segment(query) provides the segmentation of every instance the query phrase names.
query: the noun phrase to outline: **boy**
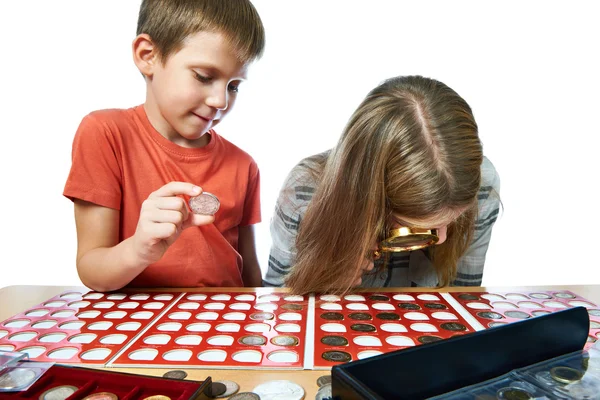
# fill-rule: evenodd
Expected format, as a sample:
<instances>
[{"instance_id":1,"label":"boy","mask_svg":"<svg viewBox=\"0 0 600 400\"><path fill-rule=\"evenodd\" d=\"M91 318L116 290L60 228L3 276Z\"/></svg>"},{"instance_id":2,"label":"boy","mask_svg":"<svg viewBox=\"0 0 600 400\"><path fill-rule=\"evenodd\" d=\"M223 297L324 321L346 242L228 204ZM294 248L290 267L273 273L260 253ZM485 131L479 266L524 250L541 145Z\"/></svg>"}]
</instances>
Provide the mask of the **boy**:
<instances>
[{"instance_id":1,"label":"boy","mask_svg":"<svg viewBox=\"0 0 600 400\"><path fill-rule=\"evenodd\" d=\"M263 54L264 29L259 15L249 0L143 0L139 14L137 34L132 46L134 62L146 80L146 99L143 105L124 110L113 109L93 112L83 119L74 138L71 170L63 194L74 202L78 244L77 267L80 278L85 285L97 291L110 291L126 286L192 287L197 286L261 286L261 274L255 250L253 224L260 222L259 173L256 163L250 156L211 130L233 107L240 83L246 78L248 65ZM203 189L220 199L220 208L214 216L193 214L186 204L189 199L202 193Z\"/></svg>"}]
</instances>

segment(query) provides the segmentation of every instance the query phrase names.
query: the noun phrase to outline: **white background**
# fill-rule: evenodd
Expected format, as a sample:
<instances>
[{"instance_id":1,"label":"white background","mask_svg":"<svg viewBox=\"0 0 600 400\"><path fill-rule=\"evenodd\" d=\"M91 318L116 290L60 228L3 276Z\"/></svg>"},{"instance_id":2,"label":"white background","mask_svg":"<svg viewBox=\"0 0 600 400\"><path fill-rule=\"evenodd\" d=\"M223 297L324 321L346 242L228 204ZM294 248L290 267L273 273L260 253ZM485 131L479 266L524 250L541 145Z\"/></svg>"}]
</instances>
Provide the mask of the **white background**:
<instances>
[{"instance_id":1,"label":"white background","mask_svg":"<svg viewBox=\"0 0 600 400\"><path fill-rule=\"evenodd\" d=\"M598 8L593 1L444 1L254 0L267 30L267 47L264 57L250 69L250 80L243 85L235 111L217 128L220 133L253 155L261 169L263 222L257 226L257 245L262 269L266 269L270 239L268 224L279 189L288 171L303 157L325 150L335 143L345 123L366 93L384 79L396 75L419 74L443 81L462 95L473 108L486 154L500 173L502 185L501 195L505 210L494 229L484 277L485 285L600 284L596 245L600 218L597 207L600 72ZM144 101L144 82L132 61L130 45L135 33L139 0L2 1L0 7L0 103L2 193L0 197L1 223L0 287L18 284L79 284L75 266L76 241L72 203L61 195L69 171L72 139L82 116L95 109L136 106Z\"/></svg>"}]
</instances>

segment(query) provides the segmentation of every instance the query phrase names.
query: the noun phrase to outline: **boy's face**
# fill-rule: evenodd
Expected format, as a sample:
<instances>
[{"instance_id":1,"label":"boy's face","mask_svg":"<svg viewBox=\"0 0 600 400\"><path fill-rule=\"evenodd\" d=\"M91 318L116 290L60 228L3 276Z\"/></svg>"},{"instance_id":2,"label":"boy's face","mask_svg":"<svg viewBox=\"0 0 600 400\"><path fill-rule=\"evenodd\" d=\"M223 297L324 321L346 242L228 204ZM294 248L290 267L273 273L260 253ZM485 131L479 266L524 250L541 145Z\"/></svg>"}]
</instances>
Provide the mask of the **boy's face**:
<instances>
[{"instance_id":1,"label":"boy's face","mask_svg":"<svg viewBox=\"0 0 600 400\"><path fill-rule=\"evenodd\" d=\"M221 121L232 108L235 102L239 85L246 78L247 66L236 57L234 49L220 33L206 32L199 32L188 37L180 50L170 55L164 64L156 57L151 67L151 74L147 74L147 88L146 111L153 126L164 136L173 142L185 147L197 147L208 143L208 138L203 135Z\"/></svg>"}]
</instances>

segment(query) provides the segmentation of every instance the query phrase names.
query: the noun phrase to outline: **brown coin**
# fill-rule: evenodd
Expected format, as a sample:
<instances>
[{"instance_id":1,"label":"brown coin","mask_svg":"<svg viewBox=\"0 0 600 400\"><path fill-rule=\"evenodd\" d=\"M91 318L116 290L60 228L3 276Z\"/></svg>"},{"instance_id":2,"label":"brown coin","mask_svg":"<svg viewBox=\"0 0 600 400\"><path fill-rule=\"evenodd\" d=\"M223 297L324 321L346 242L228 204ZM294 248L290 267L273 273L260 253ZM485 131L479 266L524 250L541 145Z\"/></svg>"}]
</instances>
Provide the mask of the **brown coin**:
<instances>
[{"instance_id":1,"label":"brown coin","mask_svg":"<svg viewBox=\"0 0 600 400\"><path fill-rule=\"evenodd\" d=\"M181 380L186 378L187 377L187 373L185 371L181 370L172 370L167 372L162 376L164 377L173 379L177 379Z\"/></svg>"},{"instance_id":2,"label":"brown coin","mask_svg":"<svg viewBox=\"0 0 600 400\"><path fill-rule=\"evenodd\" d=\"M439 326L443 329L451 331L463 331L468 330L466 326L460 323L453 322L449 322L447 323L443 323Z\"/></svg>"},{"instance_id":3,"label":"brown coin","mask_svg":"<svg viewBox=\"0 0 600 400\"><path fill-rule=\"evenodd\" d=\"M399 320L400 318L401 317L397 314L389 312L384 312L376 314L376 318L384 320Z\"/></svg>"},{"instance_id":4,"label":"brown coin","mask_svg":"<svg viewBox=\"0 0 600 400\"><path fill-rule=\"evenodd\" d=\"M258 346L265 345L266 343L266 338L262 336L258 335L248 335L240 338L239 341L242 344L252 346Z\"/></svg>"},{"instance_id":5,"label":"brown coin","mask_svg":"<svg viewBox=\"0 0 600 400\"><path fill-rule=\"evenodd\" d=\"M504 313L507 317L521 319L525 319L530 318L530 315L524 312L520 311L505 311Z\"/></svg>"},{"instance_id":6,"label":"brown coin","mask_svg":"<svg viewBox=\"0 0 600 400\"><path fill-rule=\"evenodd\" d=\"M203 192L198 196L194 197L189 200L189 205L192 212L196 214L207 215L214 215L218 210L220 206L220 202L216 196L212 194L207 192Z\"/></svg>"},{"instance_id":7,"label":"brown coin","mask_svg":"<svg viewBox=\"0 0 600 400\"><path fill-rule=\"evenodd\" d=\"M298 338L297 338L293 336L279 335L281 336L276 336L271 339L271 343L272 343L279 346L294 346L298 344L299 342Z\"/></svg>"},{"instance_id":8,"label":"brown coin","mask_svg":"<svg viewBox=\"0 0 600 400\"><path fill-rule=\"evenodd\" d=\"M372 318L372 316L368 313L358 312L354 312L356 313L351 313L347 316L351 319L356 320L371 320Z\"/></svg>"},{"instance_id":9,"label":"brown coin","mask_svg":"<svg viewBox=\"0 0 600 400\"><path fill-rule=\"evenodd\" d=\"M534 397L528 392L524 390L515 388L508 387L500 389L497 393L497 398L504 400L525 400L534 399Z\"/></svg>"},{"instance_id":10,"label":"brown coin","mask_svg":"<svg viewBox=\"0 0 600 400\"><path fill-rule=\"evenodd\" d=\"M301 304L289 303L281 305L281 308L287 310L292 310L296 311L304 309L303 308Z\"/></svg>"},{"instance_id":11,"label":"brown coin","mask_svg":"<svg viewBox=\"0 0 600 400\"><path fill-rule=\"evenodd\" d=\"M220 396L225 393L227 388L226 387L223 383L216 382L212 382L210 386L210 388L208 392L209 397L216 397Z\"/></svg>"},{"instance_id":12,"label":"brown coin","mask_svg":"<svg viewBox=\"0 0 600 400\"><path fill-rule=\"evenodd\" d=\"M234 395L229 398L229 400L260 400L260 396L255 393L251 392L242 392Z\"/></svg>"},{"instance_id":13,"label":"brown coin","mask_svg":"<svg viewBox=\"0 0 600 400\"><path fill-rule=\"evenodd\" d=\"M437 341L442 340L442 338L437 336L425 335L417 338L418 341L423 344L436 342Z\"/></svg>"},{"instance_id":14,"label":"brown coin","mask_svg":"<svg viewBox=\"0 0 600 400\"><path fill-rule=\"evenodd\" d=\"M503 319L504 317L500 314L495 312L487 311L481 311L483 312L478 312L477 315L483 318L490 319Z\"/></svg>"},{"instance_id":15,"label":"brown coin","mask_svg":"<svg viewBox=\"0 0 600 400\"><path fill-rule=\"evenodd\" d=\"M418 304L412 303L399 303L398 306L399 308L407 310L420 310L421 308Z\"/></svg>"},{"instance_id":16,"label":"brown coin","mask_svg":"<svg viewBox=\"0 0 600 400\"><path fill-rule=\"evenodd\" d=\"M63 385L61 386L54 387L46 391L39 396L39 400L63 400L67 398L77 391L78 389L77 387L69 385Z\"/></svg>"},{"instance_id":17,"label":"brown coin","mask_svg":"<svg viewBox=\"0 0 600 400\"><path fill-rule=\"evenodd\" d=\"M274 314L269 312L256 312L258 313L254 313L249 316L251 320L270 320L274 318Z\"/></svg>"},{"instance_id":18,"label":"brown coin","mask_svg":"<svg viewBox=\"0 0 600 400\"><path fill-rule=\"evenodd\" d=\"M352 358L350 354L346 352L338 351L327 351L323 353L322 354L322 358L328 361L335 362L346 362L351 361Z\"/></svg>"},{"instance_id":19,"label":"brown coin","mask_svg":"<svg viewBox=\"0 0 600 400\"><path fill-rule=\"evenodd\" d=\"M321 338L321 342L326 345L333 346L344 346L348 345L348 341L345 337L339 336L325 336Z\"/></svg>"},{"instance_id":20,"label":"brown coin","mask_svg":"<svg viewBox=\"0 0 600 400\"><path fill-rule=\"evenodd\" d=\"M221 381L217 381L214 383L219 383L225 385L226 389L226 391L222 394L216 397L228 397L238 392L239 388L239 385L235 382L227 380L219 380Z\"/></svg>"},{"instance_id":21,"label":"brown coin","mask_svg":"<svg viewBox=\"0 0 600 400\"><path fill-rule=\"evenodd\" d=\"M475 295L468 293L458 294L458 298L464 300L479 300L479 297Z\"/></svg>"},{"instance_id":22,"label":"brown coin","mask_svg":"<svg viewBox=\"0 0 600 400\"><path fill-rule=\"evenodd\" d=\"M325 319L326 320L343 320L344 318L343 314L335 312L326 312L322 314L321 313L321 318Z\"/></svg>"},{"instance_id":23,"label":"brown coin","mask_svg":"<svg viewBox=\"0 0 600 400\"><path fill-rule=\"evenodd\" d=\"M82 399L85 400L118 400L118 396L112 393L106 392L99 392L89 395Z\"/></svg>"},{"instance_id":24,"label":"brown coin","mask_svg":"<svg viewBox=\"0 0 600 400\"><path fill-rule=\"evenodd\" d=\"M324 385L329 384L332 382L332 378L331 375L322 375L324 376L320 376L317 380L317 384L320 388L321 387Z\"/></svg>"},{"instance_id":25,"label":"brown coin","mask_svg":"<svg viewBox=\"0 0 600 400\"><path fill-rule=\"evenodd\" d=\"M379 294L375 294L368 297L370 300L377 301L388 301L390 300L388 296L383 295Z\"/></svg>"},{"instance_id":26,"label":"brown coin","mask_svg":"<svg viewBox=\"0 0 600 400\"><path fill-rule=\"evenodd\" d=\"M352 324L350 327L352 330L362 332L372 332L376 331L376 330L375 326L368 324Z\"/></svg>"},{"instance_id":27,"label":"brown coin","mask_svg":"<svg viewBox=\"0 0 600 400\"><path fill-rule=\"evenodd\" d=\"M447 308L444 304L438 303L427 303L423 305L426 306L424 307L431 309L438 309L436 310L443 309L447 309Z\"/></svg>"}]
</instances>

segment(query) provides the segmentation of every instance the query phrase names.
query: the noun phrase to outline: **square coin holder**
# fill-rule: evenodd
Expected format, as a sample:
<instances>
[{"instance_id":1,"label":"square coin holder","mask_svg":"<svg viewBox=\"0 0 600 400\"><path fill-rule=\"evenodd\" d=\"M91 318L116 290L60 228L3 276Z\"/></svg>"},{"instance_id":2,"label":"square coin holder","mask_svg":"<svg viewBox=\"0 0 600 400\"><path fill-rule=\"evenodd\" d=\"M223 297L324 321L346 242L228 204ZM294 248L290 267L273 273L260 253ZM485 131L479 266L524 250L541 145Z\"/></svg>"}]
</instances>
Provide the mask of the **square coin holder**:
<instances>
[{"instance_id":1,"label":"square coin holder","mask_svg":"<svg viewBox=\"0 0 600 400\"><path fill-rule=\"evenodd\" d=\"M332 393L334 399L421 399L450 394L458 389L463 397L451 397L455 399L487 399L490 394L482 390L480 397L464 395L468 390L483 389L484 385L499 390L501 385L510 385L517 381L533 384L528 375L515 370L523 369L573 353L581 352L586 342L589 330L589 317L586 309L580 306L516 322L447 339L332 367ZM546 388L539 387L540 393L548 392ZM504 397L508 399L525 397Z\"/></svg>"},{"instance_id":2,"label":"square coin holder","mask_svg":"<svg viewBox=\"0 0 600 400\"><path fill-rule=\"evenodd\" d=\"M38 363L35 369L25 368L29 356L25 353L0 351L0 393L5 392L9 392L22 391L26 390L42 376L46 370L52 366L52 363Z\"/></svg>"},{"instance_id":3,"label":"square coin holder","mask_svg":"<svg viewBox=\"0 0 600 400\"><path fill-rule=\"evenodd\" d=\"M33 384L26 391L10 393L0 393L0 399L23 399L64 398L64 394L70 394L67 400L81 400L93 394L108 393L115 395L120 400L142 400L152 396L162 395L172 400L204 400L210 398L207 394L211 384L211 378L207 377L206 381L181 380L166 378L79 367L58 365L56 364L51 367ZM35 369L38 363L34 362L24 363L21 367Z\"/></svg>"},{"instance_id":4,"label":"square coin holder","mask_svg":"<svg viewBox=\"0 0 600 400\"><path fill-rule=\"evenodd\" d=\"M551 313L556 311L579 306L585 307L588 311L590 322L590 330L585 348L590 348L600 337L600 307L586 299L570 291L561 290L556 291L506 292L455 292L447 293L462 305L484 328L499 326L504 324Z\"/></svg>"}]
</instances>

